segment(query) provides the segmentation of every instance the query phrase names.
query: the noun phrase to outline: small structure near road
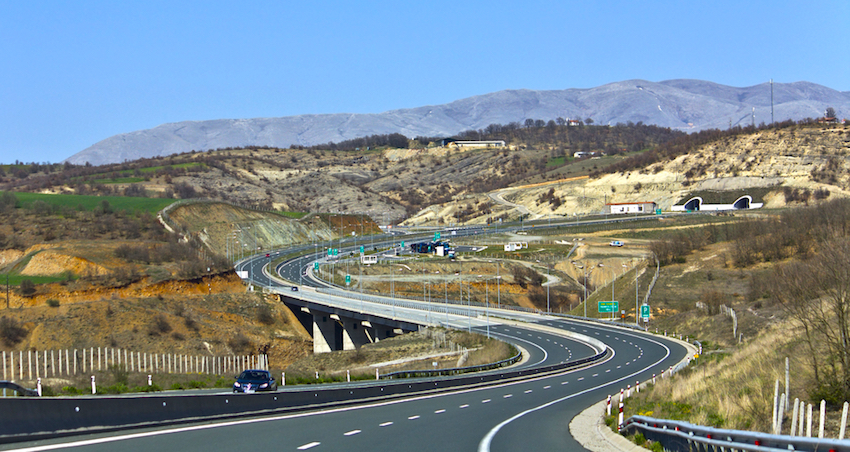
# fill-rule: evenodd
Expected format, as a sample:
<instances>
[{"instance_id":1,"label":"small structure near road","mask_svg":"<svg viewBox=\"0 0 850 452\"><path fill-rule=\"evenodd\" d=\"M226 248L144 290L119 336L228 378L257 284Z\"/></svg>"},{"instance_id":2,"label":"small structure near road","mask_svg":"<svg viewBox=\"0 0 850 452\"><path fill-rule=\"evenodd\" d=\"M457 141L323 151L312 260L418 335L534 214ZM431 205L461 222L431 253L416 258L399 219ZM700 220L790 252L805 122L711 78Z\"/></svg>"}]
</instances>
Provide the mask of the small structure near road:
<instances>
[{"instance_id":1,"label":"small structure near road","mask_svg":"<svg viewBox=\"0 0 850 452\"><path fill-rule=\"evenodd\" d=\"M611 203L605 204L603 212L605 214L631 214L654 213L657 208L657 203L649 201L651 202L618 203Z\"/></svg>"}]
</instances>

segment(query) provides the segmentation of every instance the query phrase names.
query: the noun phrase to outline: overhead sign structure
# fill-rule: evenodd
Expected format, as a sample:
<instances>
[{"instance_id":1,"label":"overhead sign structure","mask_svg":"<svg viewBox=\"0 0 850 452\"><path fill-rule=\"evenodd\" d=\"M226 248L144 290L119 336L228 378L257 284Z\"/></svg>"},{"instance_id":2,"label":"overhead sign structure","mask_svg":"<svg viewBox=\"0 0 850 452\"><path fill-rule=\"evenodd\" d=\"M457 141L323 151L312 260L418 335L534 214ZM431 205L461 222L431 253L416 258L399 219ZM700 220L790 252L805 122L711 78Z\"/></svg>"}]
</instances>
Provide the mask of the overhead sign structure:
<instances>
[{"instance_id":1,"label":"overhead sign structure","mask_svg":"<svg viewBox=\"0 0 850 452\"><path fill-rule=\"evenodd\" d=\"M650 307L648 304L644 304L642 305L641 306L641 317L644 322L645 322L649 321L650 315Z\"/></svg>"},{"instance_id":2,"label":"overhead sign structure","mask_svg":"<svg viewBox=\"0 0 850 452\"><path fill-rule=\"evenodd\" d=\"M598 313L613 313L619 311L619 305L618 301L598 301Z\"/></svg>"}]
</instances>

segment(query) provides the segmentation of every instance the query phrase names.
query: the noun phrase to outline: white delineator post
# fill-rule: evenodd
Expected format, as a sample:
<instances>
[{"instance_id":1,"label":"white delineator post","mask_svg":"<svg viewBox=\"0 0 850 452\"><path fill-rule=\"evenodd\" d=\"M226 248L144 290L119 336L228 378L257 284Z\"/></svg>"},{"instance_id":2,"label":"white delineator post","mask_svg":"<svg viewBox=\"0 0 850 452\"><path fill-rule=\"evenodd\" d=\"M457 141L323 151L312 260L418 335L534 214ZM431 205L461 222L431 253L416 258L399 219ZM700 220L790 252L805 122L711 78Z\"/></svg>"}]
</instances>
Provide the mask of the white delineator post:
<instances>
[{"instance_id":1,"label":"white delineator post","mask_svg":"<svg viewBox=\"0 0 850 452\"><path fill-rule=\"evenodd\" d=\"M777 413L777 422L775 432L776 436L781 434L784 415L786 404L785 393L781 393L780 398L779 409Z\"/></svg>"},{"instance_id":2,"label":"white delineator post","mask_svg":"<svg viewBox=\"0 0 850 452\"><path fill-rule=\"evenodd\" d=\"M375 370L376 380L379 380L379 370L377 367Z\"/></svg>"},{"instance_id":3,"label":"white delineator post","mask_svg":"<svg viewBox=\"0 0 850 452\"><path fill-rule=\"evenodd\" d=\"M96 388L95 377L93 374L91 377L91 389L92 395L96 394Z\"/></svg>"},{"instance_id":4,"label":"white delineator post","mask_svg":"<svg viewBox=\"0 0 850 452\"><path fill-rule=\"evenodd\" d=\"M636 394L639 393L640 387L640 383L641 382L637 381L636 382L635 388Z\"/></svg>"},{"instance_id":5,"label":"white delineator post","mask_svg":"<svg viewBox=\"0 0 850 452\"><path fill-rule=\"evenodd\" d=\"M656 383L656 376L654 373L652 376L652 384L655 385Z\"/></svg>"},{"instance_id":6,"label":"white delineator post","mask_svg":"<svg viewBox=\"0 0 850 452\"><path fill-rule=\"evenodd\" d=\"M147 382L148 386L151 386L152 384L152 375L148 374L147 377Z\"/></svg>"},{"instance_id":7,"label":"white delineator post","mask_svg":"<svg viewBox=\"0 0 850 452\"><path fill-rule=\"evenodd\" d=\"M846 425L848 414L848 410L850 407L850 403L844 401L843 407L839 435L838 439L843 441L846 431Z\"/></svg>"},{"instance_id":8,"label":"white delineator post","mask_svg":"<svg viewBox=\"0 0 850 452\"><path fill-rule=\"evenodd\" d=\"M631 397L631 385L627 385L626 399Z\"/></svg>"},{"instance_id":9,"label":"white delineator post","mask_svg":"<svg viewBox=\"0 0 850 452\"><path fill-rule=\"evenodd\" d=\"M624 414L623 413L624 404L622 402L620 403L619 404L618 425L618 429L621 429L623 425L624 420L623 418Z\"/></svg>"},{"instance_id":10,"label":"white delineator post","mask_svg":"<svg viewBox=\"0 0 850 452\"><path fill-rule=\"evenodd\" d=\"M286 384L285 376L285 372L282 372L281 379L281 386L285 386Z\"/></svg>"},{"instance_id":11,"label":"white delineator post","mask_svg":"<svg viewBox=\"0 0 850 452\"><path fill-rule=\"evenodd\" d=\"M823 438L824 436L825 419L826 409L826 402L822 399L820 406L819 428L818 433L818 438Z\"/></svg>"},{"instance_id":12,"label":"white delineator post","mask_svg":"<svg viewBox=\"0 0 850 452\"><path fill-rule=\"evenodd\" d=\"M352 381L350 379L350 372L348 369L346 372L347 378L347 382L348 382Z\"/></svg>"},{"instance_id":13,"label":"white delineator post","mask_svg":"<svg viewBox=\"0 0 850 452\"><path fill-rule=\"evenodd\" d=\"M610 416L611 414L611 395L608 395L606 403L606 416Z\"/></svg>"},{"instance_id":14,"label":"white delineator post","mask_svg":"<svg viewBox=\"0 0 850 452\"><path fill-rule=\"evenodd\" d=\"M37 378L37 394L40 398L42 395L42 380L41 378Z\"/></svg>"}]
</instances>

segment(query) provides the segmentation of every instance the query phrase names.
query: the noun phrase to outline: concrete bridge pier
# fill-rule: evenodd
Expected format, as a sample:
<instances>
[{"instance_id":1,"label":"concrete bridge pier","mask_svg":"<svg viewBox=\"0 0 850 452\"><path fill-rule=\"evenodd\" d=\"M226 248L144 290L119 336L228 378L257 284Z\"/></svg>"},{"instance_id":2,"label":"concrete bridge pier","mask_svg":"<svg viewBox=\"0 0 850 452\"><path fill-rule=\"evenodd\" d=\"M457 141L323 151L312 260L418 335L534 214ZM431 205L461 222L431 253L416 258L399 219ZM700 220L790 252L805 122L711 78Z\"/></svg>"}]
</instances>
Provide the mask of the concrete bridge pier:
<instances>
[{"instance_id":1,"label":"concrete bridge pier","mask_svg":"<svg viewBox=\"0 0 850 452\"><path fill-rule=\"evenodd\" d=\"M335 347L337 340L337 336L336 332L338 326L336 320L331 318L331 314L323 313L313 314L313 339L314 353L327 353L339 348Z\"/></svg>"},{"instance_id":2,"label":"concrete bridge pier","mask_svg":"<svg viewBox=\"0 0 850 452\"><path fill-rule=\"evenodd\" d=\"M367 333L367 331L363 324L367 324L370 322L362 322L356 319L342 317L342 340L343 350L353 350L363 345L373 342Z\"/></svg>"}]
</instances>

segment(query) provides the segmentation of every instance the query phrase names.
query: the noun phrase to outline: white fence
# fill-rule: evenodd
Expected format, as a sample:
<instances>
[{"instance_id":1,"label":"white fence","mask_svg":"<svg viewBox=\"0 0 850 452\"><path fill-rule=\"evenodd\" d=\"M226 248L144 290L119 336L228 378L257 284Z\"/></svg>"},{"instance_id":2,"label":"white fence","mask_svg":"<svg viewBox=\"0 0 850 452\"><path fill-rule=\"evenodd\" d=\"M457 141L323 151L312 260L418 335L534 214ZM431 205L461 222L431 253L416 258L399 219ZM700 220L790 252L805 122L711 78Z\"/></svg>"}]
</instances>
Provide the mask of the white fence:
<instances>
[{"instance_id":1,"label":"white fence","mask_svg":"<svg viewBox=\"0 0 850 452\"><path fill-rule=\"evenodd\" d=\"M234 374L246 369L268 369L268 355L199 356L195 355L160 353L145 353L105 347L91 347L86 349L76 349L2 352L2 364L3 380L31 380L42 378L83 375L98 371L107 371L112 367L132 372L150 373L203 374Z\"/></svg>"}]
</instances>

